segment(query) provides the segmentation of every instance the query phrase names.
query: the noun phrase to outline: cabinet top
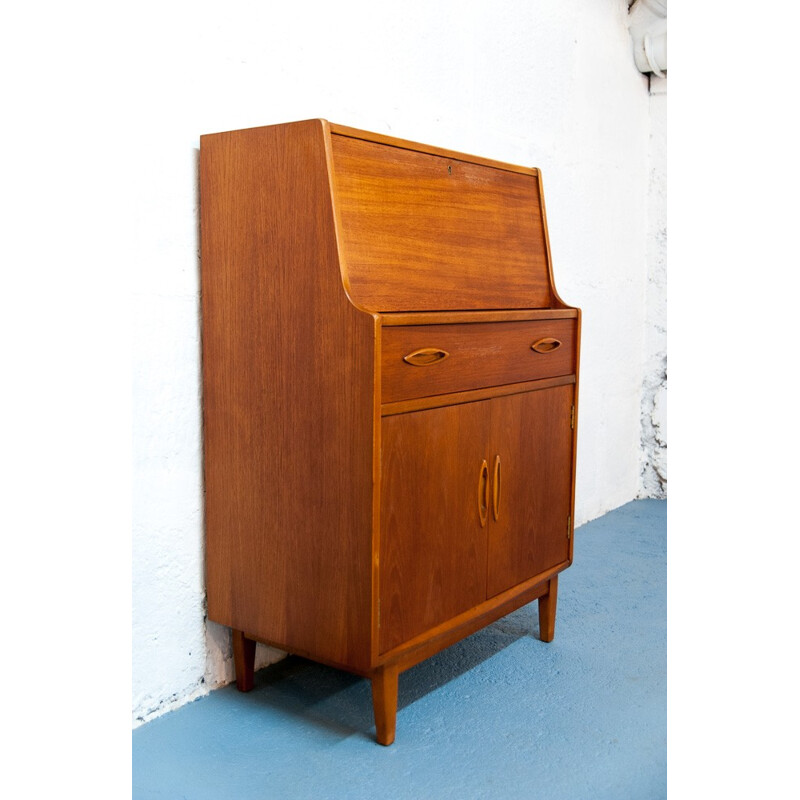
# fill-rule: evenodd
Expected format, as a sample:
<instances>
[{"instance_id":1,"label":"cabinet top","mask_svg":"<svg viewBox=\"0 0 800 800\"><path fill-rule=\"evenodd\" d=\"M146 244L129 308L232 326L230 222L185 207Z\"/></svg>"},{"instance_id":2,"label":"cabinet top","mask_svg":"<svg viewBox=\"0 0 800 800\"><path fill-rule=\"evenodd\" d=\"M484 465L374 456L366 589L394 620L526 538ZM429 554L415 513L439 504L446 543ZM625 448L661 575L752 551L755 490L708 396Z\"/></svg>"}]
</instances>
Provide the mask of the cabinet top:
<instances>
[{"instance_id":1,"label":"cabinet top","mask_svg":"<svg viewBox=\"0 0 800 800\"><path fill-rule=\"evenodd\" d=\"M309 179L309 186L327 185L342 283L353 305L372 313L554 308L564 308L553 282L540 170L388 136L317 119L201 136L201 150L214 150L219 156L273 170L273 178L264 173L259 191L267 191L282 170L280 164L304 162L304 174L323 176L323 181Z\"/></svg>"},{"instance_id":2,"label":"cabinet top","mask_svg":"<svg viewBox=\"0 0 800 800\"><path fill-rule=\"evenodd\" d=\"M329 130L333 134L337 134L360 140L369 141L403 149L422 152L443 157L482 165L503 170L535 176L539 175L539 170L535 168L522 166L430 145L381 134L366 131L351 127L329 122L325 120L320 120Z\"/></svg>"},{"instance_id":3,"label":"cabinet top","mask_svg":"<svg viewBox=\"0 0 800 800\"><path fill-rule=\"evenodd\" d=\"M271 128L317 123L329 134L335 134L361 140L374 142L403 149L428 153L454 159L483 165L503 170L536 176L540 173L537 168L518 165L440 147L364 130L331 122L321 117L300 122L284 123L273 125L256 127L242 130L252 131L265 130ZM241 132L239 131L224 132L205 134L200 137L202 140L217 136Z\"/></svg>"}]
</instances>

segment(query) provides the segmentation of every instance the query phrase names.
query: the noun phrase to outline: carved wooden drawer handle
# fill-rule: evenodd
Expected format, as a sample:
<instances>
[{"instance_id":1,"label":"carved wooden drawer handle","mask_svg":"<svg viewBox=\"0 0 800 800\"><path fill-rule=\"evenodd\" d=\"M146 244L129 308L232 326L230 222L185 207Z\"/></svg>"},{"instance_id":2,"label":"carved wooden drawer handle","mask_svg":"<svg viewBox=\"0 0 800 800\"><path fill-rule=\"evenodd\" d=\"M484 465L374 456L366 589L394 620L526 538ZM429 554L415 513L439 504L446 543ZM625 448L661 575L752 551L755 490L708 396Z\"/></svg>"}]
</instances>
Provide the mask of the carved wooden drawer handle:
<instances>
[{"instance_id":1,"label":"carved wooden drawer handle","mask_svg":"<svg viewBox=\"0 0 800 800\"><path fill-rule=\"evenodd\" d=\"M403 360L407 363L414 366L425 366L441 362L449 356L449 352L436 348L422 348L404 356Z\"/></svg>"},{"instance_id":2,"label":"carved wooden drawer handle","mask_svg":"<svg viewBox=\"0 0 800 800\"><path fill-rule=\"evenodd\" d=\"M560 347L562 343L560 340L550 337L538 340L531 345L531 349L539 353L545 354L553 351Z\"/></svg>"}]
</instances>

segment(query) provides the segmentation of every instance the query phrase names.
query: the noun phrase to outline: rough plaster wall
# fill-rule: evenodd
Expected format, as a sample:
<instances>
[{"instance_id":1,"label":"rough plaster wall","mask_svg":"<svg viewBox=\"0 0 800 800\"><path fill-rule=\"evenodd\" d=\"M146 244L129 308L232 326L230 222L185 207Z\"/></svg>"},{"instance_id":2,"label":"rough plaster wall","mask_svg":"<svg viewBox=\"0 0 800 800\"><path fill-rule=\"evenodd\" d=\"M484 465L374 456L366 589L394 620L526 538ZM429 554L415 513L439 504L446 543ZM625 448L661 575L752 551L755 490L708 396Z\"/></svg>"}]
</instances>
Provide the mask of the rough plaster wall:
<instances>
[{"instance_id":1,"label":"rough plaster wall","mask_svg":"<svg viewBox=\"0 0 800 800\"><path fill-rule=\"evenodd\" d=\"M197 189L197 152L201 133L317 117L542 169L555 272L561 297L584 310L576 522L585 522L636 497L640 484L640 414L643 373L649 110L647 80L633 65L625 0L515 0L502 3L450 1L388 5L227 3L223 15L216 4L196 3L190 16L165 6L134 21L142 56L133 93L146 113L139 123L135 153L138 182L130 188L136 220L134 298L133 716L135 725L232 679L229 633L204 619ZM259 665L280 655L259 646Z\"/></svg>"},{"instance_id":2,"label":"rough plaster wall","mask_svg":"<svg viewBox=\"0 0 800 800\"><path fill-rule=\"evenodd\" d=\"M643 385L641 414L642 424L642 483L640 497L667 498L667 293L667 185L666 172L667 156L666 127L667 101L667 78L652 76L650 80L650 165L648 205L646 323L645 332L645 375Z\"/></svg>"}]
</instances>

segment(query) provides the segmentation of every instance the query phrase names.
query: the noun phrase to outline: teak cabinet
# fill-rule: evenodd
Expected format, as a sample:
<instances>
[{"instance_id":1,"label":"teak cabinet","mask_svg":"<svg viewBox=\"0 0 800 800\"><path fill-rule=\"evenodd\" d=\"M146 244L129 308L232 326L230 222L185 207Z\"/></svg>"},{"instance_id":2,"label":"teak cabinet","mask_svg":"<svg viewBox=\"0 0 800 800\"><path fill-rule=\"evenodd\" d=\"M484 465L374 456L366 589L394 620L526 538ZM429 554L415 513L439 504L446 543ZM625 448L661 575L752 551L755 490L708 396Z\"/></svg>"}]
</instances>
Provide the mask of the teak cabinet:
<instances>
[{"instance_id":1,"label":"teak cabinet","mask_svg":"<svg viewBox=\"0 0 800 800\"><path fill-rule=\"evenodd\" d=\"M571 564L580 311L561 302L553 283L540 174L525 168L314 120L202 136L200 156L207 602L209 619L232 627L237 684L244 692L252 687L256 640L367 677L371 681L378 742L394 741L399 672L534 599L539 599L539 638L550 642L554 634L558 573Z\"/></svg>"}]
</instances>

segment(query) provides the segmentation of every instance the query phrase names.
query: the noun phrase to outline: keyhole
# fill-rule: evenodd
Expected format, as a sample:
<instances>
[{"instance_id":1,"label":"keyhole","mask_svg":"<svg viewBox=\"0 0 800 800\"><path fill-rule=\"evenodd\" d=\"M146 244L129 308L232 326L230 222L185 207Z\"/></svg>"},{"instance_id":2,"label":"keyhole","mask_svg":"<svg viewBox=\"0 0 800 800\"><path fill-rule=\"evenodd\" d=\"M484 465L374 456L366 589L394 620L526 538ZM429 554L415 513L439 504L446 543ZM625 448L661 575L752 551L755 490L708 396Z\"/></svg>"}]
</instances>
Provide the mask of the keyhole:
<instances>
[{"instance_id":1,"label":"keyhole","mask_svg":"<svg viewBox=\"0 0 800 800\"><path fill-rule=\"evenodd\" d=\"M452 166L450 165L448 165L448 174L452 174Z\"/></svg>"}]
</instances>

